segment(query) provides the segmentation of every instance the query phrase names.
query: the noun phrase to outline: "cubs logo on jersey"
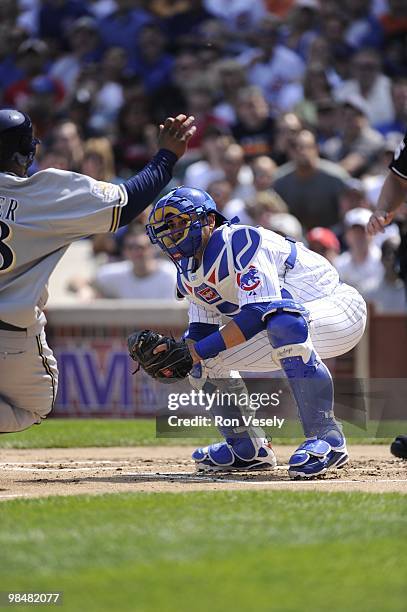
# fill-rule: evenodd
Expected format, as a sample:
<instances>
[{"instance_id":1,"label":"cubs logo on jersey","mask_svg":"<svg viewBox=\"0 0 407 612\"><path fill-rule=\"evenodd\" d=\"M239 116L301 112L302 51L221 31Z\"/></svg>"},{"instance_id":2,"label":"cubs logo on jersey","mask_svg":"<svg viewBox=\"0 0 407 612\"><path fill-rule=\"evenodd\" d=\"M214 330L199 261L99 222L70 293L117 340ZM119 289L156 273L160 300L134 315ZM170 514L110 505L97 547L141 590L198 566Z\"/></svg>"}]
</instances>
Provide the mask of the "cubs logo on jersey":
<instances>
[{"instance_id":1,"label":"cubs logo on jersey","mask_svg":"<svg viewBox=\"0 0 407 612\"><path fill-rule=\"evenodd\" d=\"M244 273L237 273L237 283L240 288L244 291L254 294L256 289L261 285L261 280L259 276L259 271L254 265L250 265L248 270Z\"/></svg>"}]
</instances>

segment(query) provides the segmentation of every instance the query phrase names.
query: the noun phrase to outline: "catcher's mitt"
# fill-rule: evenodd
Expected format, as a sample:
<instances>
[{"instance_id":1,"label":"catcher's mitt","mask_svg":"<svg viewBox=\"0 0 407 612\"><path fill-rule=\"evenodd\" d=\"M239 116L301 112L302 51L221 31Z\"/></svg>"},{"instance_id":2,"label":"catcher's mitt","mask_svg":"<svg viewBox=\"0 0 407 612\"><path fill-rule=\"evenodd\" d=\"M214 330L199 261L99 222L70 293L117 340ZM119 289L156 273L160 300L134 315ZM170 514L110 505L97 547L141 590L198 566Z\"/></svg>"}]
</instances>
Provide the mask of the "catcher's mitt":
<instances>
[{"instance_id":1,"label":"catcher's mitt","mask_svg":"<svg viewBox=\"0 0 407 612\"><path fill-rule=\"evenodd\" d=\"M139 367L136 371L141 368L153 378L161 382L173 382L177 380L186 378L193 366L193 361L189 350L185 340L177 341L173 338L167 337L150 330L143 330L132 333L128 339L128 347L131 358L135 361L139 363ZM166 345L166 350L155 354L154 349L163 344Z\"/></svg>"}]
</instances>

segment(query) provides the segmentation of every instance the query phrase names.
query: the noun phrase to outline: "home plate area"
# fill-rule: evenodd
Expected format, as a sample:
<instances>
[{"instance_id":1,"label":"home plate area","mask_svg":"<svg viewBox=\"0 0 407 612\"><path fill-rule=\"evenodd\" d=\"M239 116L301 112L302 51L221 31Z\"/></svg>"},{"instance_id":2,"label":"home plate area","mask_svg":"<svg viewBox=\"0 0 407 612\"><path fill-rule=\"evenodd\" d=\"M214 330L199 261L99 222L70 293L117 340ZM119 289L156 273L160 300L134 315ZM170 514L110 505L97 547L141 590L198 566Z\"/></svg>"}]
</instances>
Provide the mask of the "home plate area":
<instances>
[{"instance_id":1,"label":"home plate area","mask_svg":"<svg viewBox=\"0 0 407 612\"><path fill-rule=\"evenodd\" d=\"M0 454L0 500L23 497L37 497L55 495L97 494L123 492L145 492L235 489L250 489L259 488L281 490L359 491L378 492L394 491L407 493L407 461L396 459L390 453L387 445L350 445L350 463L340 470L333 471L318 479L305 481L291 481L287 472L287 461L294 448L287 445L275 448L280 465L275 470L251 472L234 472L222 474L197 473L189 457L193 449L183 446L49 449L1 449Z\"/></svg>"}]
</instances>

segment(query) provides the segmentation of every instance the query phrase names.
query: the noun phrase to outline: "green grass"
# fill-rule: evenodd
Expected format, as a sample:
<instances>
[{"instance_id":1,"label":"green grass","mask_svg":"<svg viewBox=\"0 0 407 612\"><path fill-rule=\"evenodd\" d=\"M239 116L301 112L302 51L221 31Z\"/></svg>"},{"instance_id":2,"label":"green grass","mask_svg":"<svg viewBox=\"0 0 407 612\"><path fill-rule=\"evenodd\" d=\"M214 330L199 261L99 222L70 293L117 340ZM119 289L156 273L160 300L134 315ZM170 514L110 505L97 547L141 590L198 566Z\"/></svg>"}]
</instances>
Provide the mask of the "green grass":
<instances>
[{"instance_id":1,"label":"green grass","mask_svg":"<svg viewBox=\"0 0 407 612\"><path fill-rule=\"evenodd\" d=\"M0 435L0 448L50 448L57 447L64 448L97 446L101 447L118 446L180 445L198 445L208 443L220 437L215 429L212 436L206 437L180 438L156 438L155 419L114 420L104 419L48 419L39 426L34 426L20 433ZM359 430L353 429L350 441L354 443L388 443L391 438L362 437ZM272 436L275 444L294 444L301 440L301 437L280 438ZM399 433L405 429L405 425L398 427L393 427L392 431ZM300 436L300 431L298 427L292 432L294 436ZM390 437L394 434L389 432Z\"/></svg>"},{"instance_id":2,"label":"green grass","mask_svg":"<svg viewBox=\"0 0 407 612\"><path fill-rule=\"evenodd\" d=\"M407 558L401 544L407 534L407 507L404 496L393 494L376 495L359 493L272 492L249 492L164 493L66 497L8 501L1 504L0 540L1 591L64 591L63 610L71 612L136 611L150 612L219 611L247 612L251 610L285 612L405 612L407 597Z\"/></svg>"}]
</instances>

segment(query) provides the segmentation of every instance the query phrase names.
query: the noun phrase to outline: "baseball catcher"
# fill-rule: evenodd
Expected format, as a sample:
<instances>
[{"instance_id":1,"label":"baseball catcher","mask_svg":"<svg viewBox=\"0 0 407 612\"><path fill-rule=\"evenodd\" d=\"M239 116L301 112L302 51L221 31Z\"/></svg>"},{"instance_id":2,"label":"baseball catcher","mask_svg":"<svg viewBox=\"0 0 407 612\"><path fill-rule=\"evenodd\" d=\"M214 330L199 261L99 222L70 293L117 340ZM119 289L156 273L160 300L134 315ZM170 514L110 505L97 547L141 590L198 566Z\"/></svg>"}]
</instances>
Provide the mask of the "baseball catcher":
<instances>
[{"instance_id":1,"label":"baseball catcher","mask_svg":"<svg viewBox=\"0 0 407 612\"><path fill-rule=\"evenodd\" d=\"M289 463L289 475L294 478L312 478L348 463L346 440L333 412L333 380L323 359L345 353L357 344L363 333L366 321L366 304L355 289L339 281L338 274L329 262L300 243L263 228L240 225L223 217L209 194L199 189L179 187L163 197L154 206L147 225L147 233L152 243L158 245L178 268L177 287L179 296L189 301L189 325L185 335L186 343L145 331L132 336L129 341L130 352L147 372L157 380L166 381L188 375L194 388L245 386L238 371L263 372L281 370L287 378L295 401L306 440L292 453ZM218 428L225 441L195 450L192 456L198 470L215 471L270 469L276 466L275 455L263 430L257 427L229 427L224 424ZM222 316L230 319L225 325Z\"/></svg>"}]
</instances>

